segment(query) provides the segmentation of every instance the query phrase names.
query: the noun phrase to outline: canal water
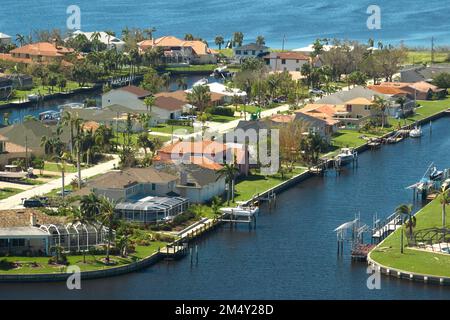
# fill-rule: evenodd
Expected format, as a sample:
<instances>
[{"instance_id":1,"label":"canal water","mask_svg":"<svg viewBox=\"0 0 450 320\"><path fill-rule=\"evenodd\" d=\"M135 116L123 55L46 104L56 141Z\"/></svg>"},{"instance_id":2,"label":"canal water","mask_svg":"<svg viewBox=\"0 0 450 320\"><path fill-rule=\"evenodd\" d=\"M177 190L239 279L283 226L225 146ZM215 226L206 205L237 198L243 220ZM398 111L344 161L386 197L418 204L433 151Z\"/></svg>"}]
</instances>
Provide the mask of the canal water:
<instances>
[{"instance_id":1,"label":"canal water","mask_svg":"<svg viewBox=\"0 0 450 320\"><path fill-rule=\"evenodd\" d=\"M426 125L422 139L408 139L396 145L383 146L380 150L360 154L358 168L347 168L339 177L332 171L325 176L312 178L279 195L277 208L271 212L264 210L260 213L256 230L250 232L245 225L233 230L225 226L198 241L199 263L192 266L190 257L174 262L163 262L139 272L107 279L83 281L81 291L68 291L63 283L37 284L0 284L0 299L32 298L81 299L295 299L439 299L450 298L450 288L403 281L381 276L381 290L369 290L366 285L367 277L365 263L351 263L347 245L346 256L337 257L336 235L333 231L337 226L354 218L355 214L360 214L364 223L371 224L373 215L387 216L400 204L413 202L412 192L404 188L419 180L432 161L440 168L450 168L450 118L443 118L433 123L432 133Z\"/></svg>"},{"instance_id":2,"label":"canal water","mask_svg":"<svg viewBox=\"0 0 450 320\"><path fill-rule=\"evenodd\" d=\"M101 107L101 89L93 92L76 94L69 97L65 97L32 103L25 106L4 108L0 108L0 124L5 124L5 115L6 113L10 123L14 123L21 122L25 116L30 115L36 117L42 112L51 110L54 111L59 111L60 107L63 105L71 103L83 103L88 98L97 100L97 106ZM172 91L179 90L177 82L177 78L185 78L187 86L191 88L194 83L204 78L208 79L209 82L221 82L221 80L210 76L207 74L198 74L192 75L172 75L169 90Z\"/></svg>"}]
</instances>

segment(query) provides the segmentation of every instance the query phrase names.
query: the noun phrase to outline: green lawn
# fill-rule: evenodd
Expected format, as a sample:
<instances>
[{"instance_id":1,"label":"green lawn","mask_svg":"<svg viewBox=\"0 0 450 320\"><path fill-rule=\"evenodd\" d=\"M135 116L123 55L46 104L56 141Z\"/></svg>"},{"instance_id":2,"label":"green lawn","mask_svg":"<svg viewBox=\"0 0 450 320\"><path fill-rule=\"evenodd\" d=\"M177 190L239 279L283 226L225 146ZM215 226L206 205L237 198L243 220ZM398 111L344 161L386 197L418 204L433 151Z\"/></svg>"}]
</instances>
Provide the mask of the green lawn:
<instances>
[{"instance_id":1,"label":"green lawn","mask_svg":"<svg viewBox=\"0 0 450 320\"><path fill-rule=\"evenodd\" d=\"M172 134L172 129L173 131L174 132L178 130L183 130L188 134L190 134L194 132L194 128L191 126L170 125L166 124L158 124L160 125L151 128L151 131L156 132L171 134Z\"/></svg>"},{"instance_id":2,"label":"green lawn","mask_svg":"<svg viewBox=\"0 0 450 320\"><path fill-rule=\"evenodd\" d=\"M450 108L450 96L445 99L441 100L427 101L423 101L421 100L417 102L422 106L418 108L417 107L415 115L406 119L400 119L402 120L394 119L389 119L389 123L392 127L396 129L398 127L398 123L402 124L400 125L410 124L428 117L447 109Z\"/></svg>"},{"instance_id":3,"label":"green lawn","mask_svg":"<svg viewBox=\"0 0 450 320\"><path fill-rule=\"evenodd\" d=\"M169 66L165 68L165 72L183 73L196 72L213 72L217 65L213 64L205 64L203 65L199 65L179 66Z\"/></svg>"},{"instance_id":4,"label":"green lawn","mask_svg":"<svg viewBox=\"0 0 450 320\"><path fill-rule=\"evenodd\" d=\"M211 115L209 119L209 121L223 123L229 122L234 120L239 119L239 117L235 117L222 115Z\"/></svg>"},{"instance_id":5,"label":"green lawn","mask_svg":"<svg viewBox=\"0 0 450 320\"><path fill-rule=\"evenodd\" d=\"M407 57L406 65L407 64L416 64L431 63L431 52L429 51L409 51ZM445 60L447 60L449 53L447 52L435 52L435 63L439 63L448 62Z\"/></svg>"},{"instance_id":6,"label":"green lawn","mask_svg":"<svg viewBox=\"0 0 450 320\"><path fill-rule=\"evenodd\" d=\"M61 170L58 164L57 163L49 162L45 162L44 170L46 171L57 172L61 172ZM72 173L76 172L77 170L76 166L70 164L66 164L65 172Z\"/></svg>"},{"instance_id":7,"label":"green lawn","mask_svg":"<svg viewBox=\"0 0 450 320\"><path fill-rule=\"evenodd\" d=\"M258 193L261 193L287 180L293 176L305 171L297 168L293 170L293 173L287 174L283 180L279 174L266 176L259 174L253 174L236 183L235 201L246 201L252 199L252 197Z\"/></svg>"},{"instance_id":8,"label":"green lawn","mask_svg":"<svg viewBox=\"0 0 450 320\"><path fill-rule=\"evenodd\" d=\"M102 255L93 256L88 254L86 256L86 264L83 263L83 255L68 255L67 257L70 265L76 265L80 267L81 271L89 271L105 269L125 265L137 260L147 257L156 252L157 252L158 248L162 248L167 245L167 243L155 241L148 246L136 246L136 252L130 254L126 259L118 256L111 256L112 261L117 262L113 265L106 265L100 260L106 256ZM27 274L31 273L35 274L40 273L57 273L64 272L65 267L57 267L49 265L48 264L49 257L1 257L0 261L5 260L9 262L16 262L24 264L20 268L7 270L0 265L0 274ZM38 264L38 268L30 265L34 262Z\"/></svg>"},{"instance_id":9,"label":"green lawn","mask_svg":"<svg viewBox=\"0 0 450 320\"><path fill-rule=\"evenodd\" d=\"M368 142L360 137L362 136L373 137L377 137L377 135L365 133L362 133L357 130L342 129L335 133L332 139L332 149L338 149L346 147L355 148L360 146Z\"/></svg>"},{"instance_id":10,"label":"green lawn","mask_svg":"<svg viewBox=\"0 0 450 320\"><path fill-rule=\"evenodd\" d=\"M0 101L0 104L5 104L15 100L19 100L27 98L28 95L33 94L39 94L48 95L50 91L50 93L60 93L59 88L55 87L53 89L49 86L44 86L39 84L39 82L35 84L34 88L28 90L15 90L15 95L11 100L5 101ZM71 81L67 81L67 86L62 90L65 91L69 91L80 88L78 84L78 83ZM87 84L85 85L90 87L93 85L91 84Z\"/></svg>"},{"instance_id":11,"label":"green lawn","mask_svg":"<svg viewBox=\"0 0 450 320\"><path fill-rule=\"evenodd\" d=\"M450 255L419 251L412 249L405 248L403 255L400 251L401 230L399 229L388 237L388 238L372 251L371 258L384 266L424 274L450 277ZM438 198L425 207L416 215L417 223L415 231L429 228L442 226L441 213L441 206ZM404 228L404 244L406 247L407 241L406 230Z\"/></svg>"},{"instance_id":12,"label":"green lawn","mask_svg":"<svg viewBox=\"0 0 450 320\"><path fill-rule=\"evenodd\" d=\"M21 192L23 192L24 191L20 189L10 188L4 188L0 189L0 200L2 200L12 196Z\"/></svg>"}]
</instances>

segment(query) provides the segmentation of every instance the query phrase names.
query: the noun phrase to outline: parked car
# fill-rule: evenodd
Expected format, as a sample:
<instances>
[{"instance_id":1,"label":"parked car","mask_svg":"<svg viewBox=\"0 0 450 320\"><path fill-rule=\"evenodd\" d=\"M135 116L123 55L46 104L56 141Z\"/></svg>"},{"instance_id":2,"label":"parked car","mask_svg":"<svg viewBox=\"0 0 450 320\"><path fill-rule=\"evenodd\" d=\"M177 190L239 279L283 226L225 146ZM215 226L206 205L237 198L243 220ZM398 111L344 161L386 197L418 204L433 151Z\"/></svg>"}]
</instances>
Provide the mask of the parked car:
<instances>
[{"instance_id":1,"label":"parked car","mask_svg":"<svg viewBox=\"0 0 450 320\"><path fill-rule=\"evenodd\" d=\"M41 200L37 199L26 199L23 204L24 207L27 208L31 208L44 207L44 204Z\"/></svg>"},{"instance_id":2,"label":"parked car","mask_svg":"<svg viewBox=\"0 0 450 320\"><path fill-rule=\"evenodd\" d=\"M311 94L320 95L324 95L324 91L319 89L310 89L309 92Z\"/></svg>"}]
</instances>

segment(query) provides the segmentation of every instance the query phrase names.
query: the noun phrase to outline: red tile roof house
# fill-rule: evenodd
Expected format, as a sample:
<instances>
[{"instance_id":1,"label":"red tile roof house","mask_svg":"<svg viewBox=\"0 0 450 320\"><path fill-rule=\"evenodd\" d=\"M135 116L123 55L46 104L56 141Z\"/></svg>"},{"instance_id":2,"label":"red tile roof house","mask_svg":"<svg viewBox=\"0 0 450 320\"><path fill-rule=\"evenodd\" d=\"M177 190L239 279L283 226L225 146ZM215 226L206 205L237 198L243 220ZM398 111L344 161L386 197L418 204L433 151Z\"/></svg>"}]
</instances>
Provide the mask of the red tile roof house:
<instances>
[{"instance_id":1,"label":"red tile roof house","mask_svg":"<svg viewBox=\"0 0 450 320\"><path fill-rule=\"evenodd\" d=\"M207 44L198 40L188 41L177 38L173 36L165 36L157 39L147 40L138 43L139 51L142 53L151 48L159 47L163 48L165 57L167 58L169 63L182 63L205 64L216 64L218 55L215 50L209 48Z\"/></svg>"},{"instance_id":2,"label":"red tile roof house","mask_svg":"<svg viewBox=\"0 0 450 320\"><path fill-rule=\"evenodd\" d=\"M321 104L310 104L301 109L296 112L295 117L295 121L304 121L310 132L315 132L321 135L325 140L330 141L332 136L338 129L340 122L335 116L336 111L335 107L331 105Z\"/></svg>"},{"instance_id":3,"label":"red tile roof house","mask_svg":"<svg viewBox=\"0 0 450 320\"><path fill-rule=\"evenodd\" d=\"M304 54L297 52L272 52L264 57L266 64L270 67L271 71L288 71L292 72L295 71L300 72L303 65L311 62L311 58Z\"/></svg>"},{"instance_id":4,"label":"red tile roof house","mask_svg":"<svg viewBox=\"0 0 450 320\"><path fill-rule=\"evenodd\" d=\"M13 50L8 54L0 54L0 60L4 60L14 62L30 64L31 63L51 63L57 61L64 62L65 58L69 55L74 53L73 49L60 46L47 42L37 42L39 43L28 44ZM70 64L66 60L65 63Z\"/></svg>"},{"instance_id":5,"label":"red tile roof house","mask_svg":"<svg viewBox=\"0 0 450 320\"><path fill-rule=\"evenodd\" d=\"M225 163L231 163L235 161L239 169L240 174L248 175L249 171L249 153L245 151L245 147L243 145L231 143L232 144L225 144L214 141L206 140L202 141L179 141L173 144L170 144L157 151L157 155L154 159L155 162L190 163L198 165L202 167L214 170L220 170Z\"/></svg>"},{"instance_id":6,"label":"red tile roof house","mask_svg":"<svg viewBox=\"0 0 450 320\"><path fill-rule=\"evenodd\" d=\"M413 83L391 82L382 82L379 86L385 87L389 87L399 89L408 92L411 98L411 99L424 100L431 100L434 94L444 97L447 93L445 89L441 89L436 86L424 81L420 82Z\"/></svg>"}]
</instances>

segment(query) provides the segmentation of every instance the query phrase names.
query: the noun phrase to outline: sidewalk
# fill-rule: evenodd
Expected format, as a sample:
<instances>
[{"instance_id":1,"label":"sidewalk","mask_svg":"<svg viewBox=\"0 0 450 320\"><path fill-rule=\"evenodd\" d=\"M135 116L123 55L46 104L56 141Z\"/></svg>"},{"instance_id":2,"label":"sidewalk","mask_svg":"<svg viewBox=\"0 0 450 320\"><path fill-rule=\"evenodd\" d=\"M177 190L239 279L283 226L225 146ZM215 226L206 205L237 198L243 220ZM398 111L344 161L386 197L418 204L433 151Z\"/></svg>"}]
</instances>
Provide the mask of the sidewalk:
<instances>
[{"instance_id":1,"label":"sidewalk","mask_svg":"<svg viewBox=\"0 0 450 320\"><path fill-rule=\"evenodd\" d=\"M0 201L0 210L6 210L10 209L21 208L22 199L27 199L36 196L41 196L50 192L55 189L62 188L62 180L60 177L45 184L36 186L31 189L25 191ZM114 159L107 162L101 163L97 165L87 169L81 170L81 175L82 179L89 178L101 174L105 173L113 169L114 165L118 166L119 160L118 155L113 155ZM69 186L73 179L77 177L77 173L70 173L65 175L65 186Z\"/></svg>"}]
</instances>

